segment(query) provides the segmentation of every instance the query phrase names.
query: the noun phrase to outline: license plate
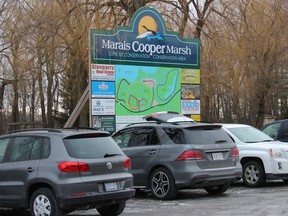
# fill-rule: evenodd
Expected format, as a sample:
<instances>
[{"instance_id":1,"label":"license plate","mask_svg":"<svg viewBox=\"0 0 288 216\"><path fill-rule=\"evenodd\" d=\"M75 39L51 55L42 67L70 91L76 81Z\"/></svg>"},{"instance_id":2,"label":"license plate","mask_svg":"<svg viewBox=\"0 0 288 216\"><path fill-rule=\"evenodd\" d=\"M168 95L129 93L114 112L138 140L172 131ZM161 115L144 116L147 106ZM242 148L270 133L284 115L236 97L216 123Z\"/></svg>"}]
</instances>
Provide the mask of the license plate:
<instances>
[{"instance_id":1,"label":"license plate","mask_svg":"<svg viewBox=\"0 0 288 216\"><path fill-rule=\"evenodd\" d=\"M224 158L223 159L223 155L220 151L220 153L218 152L216 153L212 153L212 156L213 160L223 160Z\"/></svg>"},{"instance_id":2,"label":"license plate","mask_svg":"<svg viewBox=\"0 0 288 216\"><path fill-rule=\"evenodd\" d=\"M114 191L118 190L117 183L115 182L111 182L103 184L105 185L105 190L108 191Z\"/></svg>"}]
</instances>

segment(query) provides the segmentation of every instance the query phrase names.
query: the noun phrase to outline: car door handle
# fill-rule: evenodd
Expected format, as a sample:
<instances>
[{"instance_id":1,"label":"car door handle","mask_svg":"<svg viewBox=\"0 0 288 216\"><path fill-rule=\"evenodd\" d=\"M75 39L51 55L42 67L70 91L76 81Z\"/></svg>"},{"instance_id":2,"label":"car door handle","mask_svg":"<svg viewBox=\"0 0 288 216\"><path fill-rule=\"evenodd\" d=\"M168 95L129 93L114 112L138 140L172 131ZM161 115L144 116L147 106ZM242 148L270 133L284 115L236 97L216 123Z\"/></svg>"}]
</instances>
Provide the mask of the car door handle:
<instances>
[{"instance_id":1,"label":"car door handle","mask_svg":"<svg viewBox=\"0 0 288 216\"><path fill-rule=\"evenodd\" d=\"M29 173L34 171L35 170L31 167L28 167L27 172L29 172Z\"/></svg>"},{"instance_id":2,"label":"car door handle","mask_svg":"<svg viewBox=\"0 0 288 216\"><path fill-rule=\"evenodd\" d=\"M148 153L151 155L156 153L156 150L153 150Z\"/></svg>"}]
</instances>

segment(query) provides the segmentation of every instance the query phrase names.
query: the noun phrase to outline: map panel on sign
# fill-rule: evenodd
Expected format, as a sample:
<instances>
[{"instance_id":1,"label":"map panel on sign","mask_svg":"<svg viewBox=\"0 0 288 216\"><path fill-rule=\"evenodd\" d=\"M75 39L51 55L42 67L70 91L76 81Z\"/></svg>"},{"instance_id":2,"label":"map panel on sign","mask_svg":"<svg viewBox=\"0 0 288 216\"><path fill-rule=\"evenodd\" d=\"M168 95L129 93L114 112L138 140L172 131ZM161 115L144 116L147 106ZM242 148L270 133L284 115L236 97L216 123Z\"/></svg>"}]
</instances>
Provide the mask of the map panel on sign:
<instances>
[{"instance_id":1,"label":"map panel on sign","mask_svg":"<svg viewBox=\"0 0 288 216\"><path fill-rule=\"evenodd\" d=\"M150 67L144 66L134 66L116 65L116 90L115 94L116 110L116 115L122 116L135 115L145 116L154 112L165 111L170 111L181 112L181 107L180 101L181 93L181 87L180 83L181 77L181 69L177 68Z\"/></svg>"}]
</instances>

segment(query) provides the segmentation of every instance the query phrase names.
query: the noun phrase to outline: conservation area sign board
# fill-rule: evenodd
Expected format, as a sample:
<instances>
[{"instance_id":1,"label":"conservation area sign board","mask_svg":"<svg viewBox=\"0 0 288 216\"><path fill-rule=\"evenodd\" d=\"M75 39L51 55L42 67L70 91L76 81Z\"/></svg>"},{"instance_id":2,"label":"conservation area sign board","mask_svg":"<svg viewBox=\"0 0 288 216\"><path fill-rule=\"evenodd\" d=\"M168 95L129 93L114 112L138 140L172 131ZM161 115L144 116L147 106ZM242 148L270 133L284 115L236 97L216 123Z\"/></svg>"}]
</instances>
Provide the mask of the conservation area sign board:
<instances>
[{"instance_id":1,"label":"conservation area sign board","mask_svg":"<svg viewBox=\"0 0 288 216\"><path fill-rule=\"evenodd\" d=\"M102 30L90 29L90 104L91 126L93 127L93 119L111 119L109 126L101 130L107 130L107 128L112 132L130 123L143 121L142 117L155 112L164 111L172 111L182 113L186 115L200 115L200 45L198 39L185 38L181 37L175 32L167 30L163 19L157 10L150 7L142 7L133 16L129 26L121 27L114 30ZM115 123L114 127L110 126Z\"/></svg>"}]
</instances>

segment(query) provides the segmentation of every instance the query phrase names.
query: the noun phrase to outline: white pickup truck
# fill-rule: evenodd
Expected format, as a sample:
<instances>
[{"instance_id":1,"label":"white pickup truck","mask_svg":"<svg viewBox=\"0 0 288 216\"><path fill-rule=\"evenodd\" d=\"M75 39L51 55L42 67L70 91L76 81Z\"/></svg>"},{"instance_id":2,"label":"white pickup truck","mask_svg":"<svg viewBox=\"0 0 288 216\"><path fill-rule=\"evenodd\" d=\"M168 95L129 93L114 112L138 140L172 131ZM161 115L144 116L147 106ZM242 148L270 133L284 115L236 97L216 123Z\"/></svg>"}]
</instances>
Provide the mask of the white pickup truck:
<instances>
[{"instance_id":1,"label":"white pickup truck","mask_svg":"<svg viewBox=\"0 0 288 216\"><path fill-rule=\"evenodd\" d=\"M240 161L243 169L243 176L242 176L244 184L249 187L258 187L263 186L266 182L266 180L276 180L280 179L288 183L288 143L277 141L267 135L259 130L255 128L248 125L242 124L222 124L222 126L227 132L235 142L239 150Z\"/></svg>"}]
</instances>

